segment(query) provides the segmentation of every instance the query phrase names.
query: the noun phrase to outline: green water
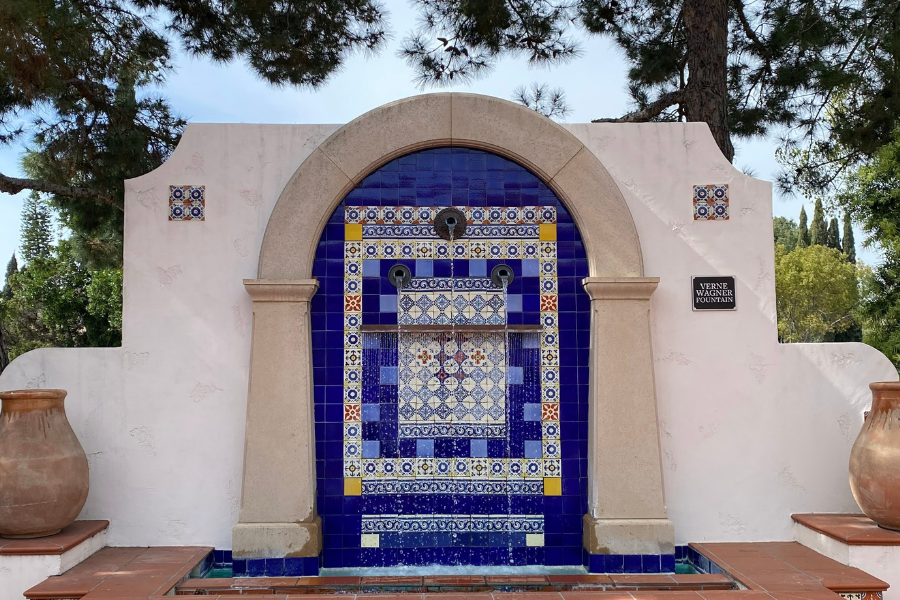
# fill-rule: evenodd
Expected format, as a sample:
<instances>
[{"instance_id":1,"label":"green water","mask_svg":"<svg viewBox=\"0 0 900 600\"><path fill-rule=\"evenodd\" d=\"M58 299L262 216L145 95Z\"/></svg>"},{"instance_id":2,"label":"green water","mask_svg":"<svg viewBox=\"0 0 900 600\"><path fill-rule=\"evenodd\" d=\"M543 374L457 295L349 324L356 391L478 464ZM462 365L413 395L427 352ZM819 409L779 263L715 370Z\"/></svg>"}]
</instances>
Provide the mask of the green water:
<instances>
[{"instance_id":1,"label":"green water","mask_svg":"<svg viewBox=\"0 0 900 600\"><path fill-rule=\"evenodd\" d=\"M228 567L223 568L214 568L210 570L208 574L205 575L205 578L232 578L232 568Z\"/></svg>"},{"instance_id":2,"label":"green water","mask_svg":"<svg viewBox=\"0 0 900 600\"><path fill-rule=\"evenodd\" d=\"M676 562L675 569L675 574L694 574L698 573L690 563L684 562Z\"/></svg>"}]
</instances>

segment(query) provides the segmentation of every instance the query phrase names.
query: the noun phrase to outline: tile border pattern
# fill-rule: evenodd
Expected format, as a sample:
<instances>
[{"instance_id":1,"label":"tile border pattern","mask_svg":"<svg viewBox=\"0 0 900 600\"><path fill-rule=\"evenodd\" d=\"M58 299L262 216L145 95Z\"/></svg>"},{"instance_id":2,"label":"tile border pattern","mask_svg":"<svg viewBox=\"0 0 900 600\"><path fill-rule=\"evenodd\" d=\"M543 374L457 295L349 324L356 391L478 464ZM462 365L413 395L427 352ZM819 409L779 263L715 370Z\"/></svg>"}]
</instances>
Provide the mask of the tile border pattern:
<instances>
[{"instance_id":1,"label":"tile border pattern","mask_svg":"<svg viewBox=\"0 0 900 600\"><path fill-rule=\"evenodd\" d=\"M477 208L465 206L454 207L464 212L469 220L488 226L537 224L536 238L523 241L494 240L474 241L466 239L451 244L445 240L419 241L417 230L403 228L415 225L428 226L443 207L371 206L346 206L344 210L345 239L344 244L344 488L346 496L362 495L366 473L384 472L386 460L391 460L394 476L397 480L422 478L428 465L428 472L442 472L438 461L447 460L446 471L470 474L484 462L488 473L502 479L535 480L541 483L543 495L561 495L561 459L544 456L540 459L407 458L387 459L362 457L362 417L359 408L362 398L363 375L362 296L364 259L421 258L441 258L470 259L485 256L495 259L537 258L539 271L541 337L540 342L541 419L543 444L559 449L559 342L556 256L556 208L551 206ZM394 224L405 237L395 240L367 238L366 229L370 222ZM394 484L394 490L404 489Z\"/></svg>"}]
</instances>

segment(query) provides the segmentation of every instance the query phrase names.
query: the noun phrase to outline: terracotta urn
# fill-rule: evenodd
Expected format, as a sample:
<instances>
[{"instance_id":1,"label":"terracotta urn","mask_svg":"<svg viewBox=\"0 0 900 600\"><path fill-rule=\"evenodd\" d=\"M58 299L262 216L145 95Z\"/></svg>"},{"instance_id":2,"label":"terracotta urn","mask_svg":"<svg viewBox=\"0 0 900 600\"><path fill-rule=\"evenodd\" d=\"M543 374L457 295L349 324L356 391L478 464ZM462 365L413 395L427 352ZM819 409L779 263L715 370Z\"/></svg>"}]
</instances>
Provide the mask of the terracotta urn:
<instances>
[{"instance_id":1,"label":"terracotta urn","mask_svg":"<svg viewBox=\"0 0 900 600\"><path fill-rule=\"evenodd\" d=\"M870 384L873 395L873 403L870 412L852 448L849 468L851 489L855 499L865 515L882 527L900 531L900 382L879 382Z\"/></svg>"},{"instance_id":2,"label":"terracotta urn","mask_svg":"<svg viewBox=\"0 0 900 600\"><path fill-rule=\"evenodd\" d=\"M79 514L87 498L89 486L88 462L84 451L67 419L64 407L65 390L37 389L0 392L3 407L0 411L0 536L11 538L28 538L52 535L73 522Z\"/></svg>"}]
</instances>

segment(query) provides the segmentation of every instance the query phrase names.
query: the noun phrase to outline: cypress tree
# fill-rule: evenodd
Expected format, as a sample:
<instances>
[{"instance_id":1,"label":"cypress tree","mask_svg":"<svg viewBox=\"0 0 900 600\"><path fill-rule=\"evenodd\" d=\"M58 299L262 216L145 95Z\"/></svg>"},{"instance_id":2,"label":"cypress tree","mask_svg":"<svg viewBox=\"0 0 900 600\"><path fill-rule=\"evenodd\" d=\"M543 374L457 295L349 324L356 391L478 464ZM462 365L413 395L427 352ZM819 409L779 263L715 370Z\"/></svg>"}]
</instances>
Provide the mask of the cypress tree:
<instances>
[{"instance_id":1,"label":"cypress tree","mask_svg":"<svg viewBox=\"0 0 900 600\"><path fill-rule=\"evenodd\" d=\"M41 258L49 256L51 249L52 234L51 227L51 214L49 209L41 200L38 195L33 193L25 201L22 212L21 231L21 253L27 263L36 258Z\"/></svg>"},{"instance_id":2,"label":"cypress tree","mask_svg":"<svg viewBox=\"0 0 900 600\"><path fill-rule=\"evenodd\" d=\"M843 217L843 235L842 246L843 252L849 262L855 264L856 260L855 244L851 220L848 213L845 213Z\"/></svg>"},{"instance_id":3,"label":"cypress tree","mask_svg":"<svg viewBox=\"0 0 900 600\"><path fill-rule=\"evenodd\" d=\"M810 246L810 235L807 224L807 215L805 211L805 207L801 207L801 211L799 216L798 233L798 238L796 247L803 248Z\"/></svg>"},{"instance_id":4,"label":"cypress tree","mask_svg":"<svg viewBox=\"0 0 900 600\"><path fill-rule=\"evenodd\" d=\"M841 244L840 235L838 231L838 222L836 218L832 218L829 223L827 235L827 247L841 250Z\"/></svg>"},{"instance_id":5,"label":"cypress tree","mask_svg":"<svg viewBox=\"0 0 900 600\"><path fill-rule=\"evenodd\" d=\"M0 294L0 298L8 300L12 297L12 290L10 284L10 279L12 275L18 272L18 263L14 252L11 258L7 265L4 281L4 285Z\"/></svg>"},{"instance_id":6,"label":"cypress tree","mask_svg":"<svg viewBox=\"0 0 900 600\"><path fill-rule=\"evenodd\" d=\"M821 199L817 199L815 203L813 218L810 228L810 245L827 245L827 227L824 216L824 212Z\"/></svg>"}]
</instances>

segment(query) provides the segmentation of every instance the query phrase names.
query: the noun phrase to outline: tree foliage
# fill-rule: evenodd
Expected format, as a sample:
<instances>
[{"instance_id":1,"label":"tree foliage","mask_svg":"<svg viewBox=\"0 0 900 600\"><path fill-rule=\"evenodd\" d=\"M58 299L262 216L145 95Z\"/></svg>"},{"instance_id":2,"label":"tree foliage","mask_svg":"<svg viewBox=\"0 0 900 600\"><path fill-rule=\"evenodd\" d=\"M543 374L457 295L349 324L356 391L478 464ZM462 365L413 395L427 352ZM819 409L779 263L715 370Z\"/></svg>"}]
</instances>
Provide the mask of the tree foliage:
<instances>
[{"instance_id":1,"label":"tree foliage","mask_svg":"<svg viewBox=\"0 0 900 600\"><path fill-rule=\"evenodd\" d=\"M275 85L317 86L325 82L354 51L376 51L386 39L384 11L378 3L371 0L303 0L290 2L233 0L210 2L206 0L135 0L138 6L144 8L164 8L171 17L168 28L179 35L187 50L197 56L209 57L218 62L228 62L238 58L246 59L251 68L268 82Z\"/></svg>"},{"instance_id":2,"label":"tree foliage","mask_svg":"<svg viewBox=\"0 0 900 600\"><path fill-rule=\"evenodd\" d=\"M838 222L836 218L831 218L828 228L827 235L826 246L841 251L842 249L840 235L838 229Z\"/></svg>"},{"instance_id":3,"label":"tree foliage","mask_svg":"<svg viewBox=\"0 0 900 600\"><path fill-rule=\"evenodd\" d=\"M797 247L804 248L810 246L811 242L810 237L810 233L807 224L807 216L805 211L805 207L801 207L801 211L799 217L798 236Z\"/></svg>"},{"instance_id":4,"label":"tree foliage","mask_svg":"<svg viewBox=\"0 0 900 600\"><path fill-rule=\"evenodd\" d=\"M23 238L29 237L27 261L23 267L19 268L14 254L7 267L5 284L0 297L0 371L15 357L32 349L43 347L112 346L120 344L122 323L122 269L89 271L77 259L73 244L68 239L52 245L49 233L52 227L51 217L33 196L23 208L22 225Z\"/></svg>"},{"instance_id":5,"label":"tree foliage","mask_svg":"<svg viewBox=\"0 0 900 600\"><path fill-rule=\"evenodd\" d=\"M825 11L814 10L809 14L821 20L817 24L810 20L812 35L818 36L821 28L829 28L822 33L841 43L831 46L834 53L826 53L820 62L830 65L827 69L815 68L825 76L814 78L821 83L810 106L816 107L801 124L802 135L786 140L778 156L786 168L778 181L784 190L798 190L807 195L831 196L843 188L845 177L874 156L882 146L890 142L900 108L900 4L894 0L853 0L849 2L837 0L796 2L795 8L805 11L811 5L822 5Z\"/></svg>"},{"instance_id":6,"label":"tree foliage","mask_svg":"<svg viewBox=\"0 0 900 600\"><path fill-rule=\"evenodd\" d=\"M891 141L880 148L870 162L858 168L849 176L846 187L839 197L839 201L861 225L866 237L864 244L871 246L877 244L883 254L883 262L873 269L872 275L867 278L861 312L865 319L864 341L877 348L891 358L895 364L900 365L900 128Z\"/></svg>"},{"instance_id":7,"label":"tree foliage","mask_svg":"<svg viewBox=\"0 0 900 600\"><path fill-rule=\"evenodd\" d=\"M571 112L565 97L565 92L561 89L551 89L545 84L535 82L530 87L520 86L513 91L513 100L549 118L563 118Z\"/></svg>"},{"instance_id":8,"label":"tree foliage","mask_svg":"<svg viewBox=\"0 0 900 600\"><path fill-rule=\"evenodd\" d=\"M38 194L32 192L24 203L20 232L21 242L20 250L24 259L30 261L35 259L47 257L51 254L53 234L51 225L52 217L50 210L42 201Z\"/></svg>"},{"instance_id":9,"label":"tree foliage","mask_svg":"<svg viewBox=\"0 0 900 600\"><path fill-rule=\"evenodd\" d=\"M775 245L784 247L785 252L791 252L797 247L798 237L798 228L797 223L784 217L775 217L773 220L773 225L774 241Z\"/></svg>"},{"instance_id":10,"label":"tree foliage","mask_svg":"<svg viewBox=\"0 0 900 600\"><path fill-rule=\"evenodd\" d=\"M384 13L376 0L258 1L222 0L5 0L0 3L0 144L25 143L28 148L22 160L23 178L0 173L0 191L14 195L26 189L34 192L25 205L31 212L22 231L24 268L11 274L0 305L0 371L6 358L40 346L118 345L121 334L121 281L124 181L146 173L161 165L177 144L185 123L157 92L172 69L172 41L180 42L189 53L221 62L245 59L255 73L274 85L318 86L354 52L376 50L385 40ZM56 213L70 236L54 247L50 246L48 207Z\"/></svg>"},{"instance_id":11,"label":"tree foliage","mask_svg":"<svg viewBox=\"0 0 900 600\"><path fill-rule=\"evenodd\" d=\"M4 326L10 359L30 350L42 347L114 346L121 344L121 301L115 304L116 297L121 298L121 287L116 291L108 289L117 282L115 274L104 278L86 270L75 260L71 245L67 240L62 240L54 249L52 255L33 259L18 273L11 277L12 298L0 302L0 313ZM91 307L91 296L98 298L105 293L111 299ZM118 269L110 271L121 273Z\"/></svg>"},{"instance_id":12,"label":"tree foliage","mask_svg":"<svg viewBox=\"0 0 900 600\"><path fill-rule=\"evenodd\" d=\"M840 139L865 141L872 136L862 131L854 118L864 115L881 120L897 110L898 93L892 99L881 94L891 79L892 35L896 35L897 3L893 0L765 0L747 5L742 0L414 0L421 13L421 27L406 39L401 54L416 69L422 84L441 85L489 73L500 57L523 55L533 64L554 64L576 57L581 50L571 34L576 27L615 40L629 63L628 88L635 110L612 121L682 120L707 122L725 156L733 158L730 136L749 137L787 129L785 153L800 152L814 143L826 147L829 138L822 136L824 110L834 105L836 92L852 100L833 125Z\"/></svg>"},{"instance_id":13,"label":"tree foliage","mask_svg":"<svg viewBox=\"0 0 900 600\"><path fill-rule=\"evenodd\" d=\"M352 51L377 49L385 37L382 9L372 0L329 0L313 2L168 0L5 0L0 6L0 144L26 140L30 148L22 162L27 179L0 174L0 191L15 193L28 189L46 194L71 234L72 255L94 269L117 267L121 264L124 180L144 174L159 166L172 151L185 124L154 91L170 73L172 49L163 29L168 29L191 53L221 61L246 59L254 70L271 83L315 86L323 82Z\"/></svg>"},{"instance_id":14,"label":"tree foliage","mask_svg":"<svg viewBox=\"0 0 900 600\"><path fill-rule=\"evenodd\" d=\"M814 206L814 211L812 221L809 230L810 245L826 245L827 239L827 225L825 220L824 211L821 199L817 199Z\"/></svg>"},{"instance_id":15,"label":"tree foliage","mask_svg":"<svg viewBox=\"0 0 900 600\"><path fill-rule=\"evenodd\" d=\"M779 339L784 342L824 342L828 335L845 331L855 324L853 313L859 299L859 292L856 266L847 262L840 251L821 245L813 245L787 253L782 245L776 248L776 297Z\"/></svg>"},{"instance_id":16,"label":"tree foliage","mask_svg":"<svg viewBox=\"0 0 900 600\"><path fill-rule=\"evenodd\" d=\"M852 228L852 222L849 213L845 212L843 218L843 224L842 231L843 233L841 245L842 250L850 263L856 264L856 253L854 236Z\"/></svg>"}]
</instances>

